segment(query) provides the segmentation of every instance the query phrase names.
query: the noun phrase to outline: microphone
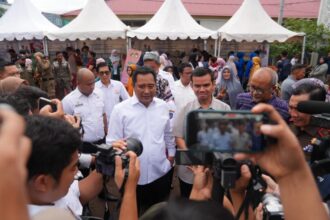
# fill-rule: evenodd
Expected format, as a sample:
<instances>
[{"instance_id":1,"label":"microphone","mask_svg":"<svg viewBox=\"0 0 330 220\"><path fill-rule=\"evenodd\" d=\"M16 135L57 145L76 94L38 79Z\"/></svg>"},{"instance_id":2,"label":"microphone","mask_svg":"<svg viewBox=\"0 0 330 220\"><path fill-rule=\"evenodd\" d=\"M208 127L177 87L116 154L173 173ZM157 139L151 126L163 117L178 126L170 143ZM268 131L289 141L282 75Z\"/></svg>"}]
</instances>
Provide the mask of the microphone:
<instances>
[{"instance_id":1,"label":"microphone","mask_svg":"<svg viewBox=\"0 0 330 220\"><path fill-rule=\"evenodd\" d=\"M330 103L329 103L322 101L301 101L303 102L299 102L297 106L297 110L300 112L308 114L317 114L330 113Z\"/></svg>"}]
</instances>

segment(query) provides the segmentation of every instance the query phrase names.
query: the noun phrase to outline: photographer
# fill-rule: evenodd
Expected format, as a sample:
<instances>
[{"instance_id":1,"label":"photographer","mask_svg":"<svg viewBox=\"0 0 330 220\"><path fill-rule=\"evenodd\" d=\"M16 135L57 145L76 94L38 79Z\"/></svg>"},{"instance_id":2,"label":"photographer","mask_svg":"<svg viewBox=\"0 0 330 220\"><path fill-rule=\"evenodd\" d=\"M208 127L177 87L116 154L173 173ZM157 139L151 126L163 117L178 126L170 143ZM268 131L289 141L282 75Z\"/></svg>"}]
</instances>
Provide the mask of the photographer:
<instances>
[{"instance_id":1,"label":"photographer","mask_svg":"<svg viewBox=\"0 0 330 220\"><path fill-rule=\"evenodd\" d=\"M78 147L81 143L79 132L65 121L53 118L40 116L32 116L27 118L27 123L26 134L32 141L32 152L28 162L28 169L29 173L27 186L30 203L29 210L31 216L50 206L60 207L69 210L73 213L78 216L82 214L82 204L86 203L98 195L102 188L102 175L94 171L87 177L80 181L74 181L74 177L77 171L78 159Z\"/></svg>"},{"instance_id":2,"label":"photographer","mask_svg":"<svg viewBox=\"0 0 330 220\"><path fill-rule=\"evenodd\" d=\"M251 159L262 168L273 176L279 185L281 193L280 197L284 208L285 218L286 220L307 219L317 219L319 220L328 219L328 217L324 207L311 172L306 162L305 162L303 153L297 139L285 122L274 108L268 105L263 104L259 104L251 110L255 113L260 113L264 112L269 114L270 118L277 124L273 125L261 125L261 132L264 134L277 139L276 143L271 145L263 152L255 154L238 154L234 157L239 160L246 159Z\"/></svg>"}]
</instances>

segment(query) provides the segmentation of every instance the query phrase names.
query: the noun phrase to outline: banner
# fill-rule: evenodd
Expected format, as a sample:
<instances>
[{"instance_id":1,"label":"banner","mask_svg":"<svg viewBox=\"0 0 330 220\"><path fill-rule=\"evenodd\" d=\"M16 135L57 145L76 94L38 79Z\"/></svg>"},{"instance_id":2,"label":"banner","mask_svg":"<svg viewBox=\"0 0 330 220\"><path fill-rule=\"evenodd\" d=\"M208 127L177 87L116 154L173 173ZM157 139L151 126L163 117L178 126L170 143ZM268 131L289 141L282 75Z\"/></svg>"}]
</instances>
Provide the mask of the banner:
<instances>
[{"instance_id":1,"label":"banner","mask_svg":"<svg viewBox=\"0 0 330 220\"><path fill-rule=\"evenodd\" d=\"M125 85L126 85L128 81L127 66L131 64L136 64L139 60L141 56L142 52L143 51L132 49L130 49L127 54L127 55L124 67L122 70L121 77L121 82Z\"/></svg>"}]
</instances>

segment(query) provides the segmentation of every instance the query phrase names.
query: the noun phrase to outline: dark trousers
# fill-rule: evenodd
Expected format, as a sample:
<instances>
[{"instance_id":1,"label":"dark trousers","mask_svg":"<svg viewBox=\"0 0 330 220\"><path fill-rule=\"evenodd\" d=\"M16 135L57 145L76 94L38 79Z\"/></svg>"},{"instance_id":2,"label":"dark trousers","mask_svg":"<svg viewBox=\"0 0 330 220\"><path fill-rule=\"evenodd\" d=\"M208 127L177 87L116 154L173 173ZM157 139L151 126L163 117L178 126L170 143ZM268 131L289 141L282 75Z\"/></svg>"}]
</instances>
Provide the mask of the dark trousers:
<instances>
[{"instance_id":1,"label":"dark trousers","mask_svg":"<svg viewBox=\"0 0 330 220\"><path fill-rule=\"evenodd\" d=\"M192 190L192 186L194 185L190 184L189 184L183 181L179 178L180 185L180 189L181 197L188 198L189 198Z\"/></svg>"},{"instance_id":2,"label":"dark trousers","mask_svg":"<svg viewBox=\"0 0 330 220\"><path fill-rule=\"evenodd\" d=\"M151 183L144 185L138 185L137 188L137 200L139 215L140 216L149 208L153 205L157 203L162 202L168 199L170 193L171 187L172 178L174 169L172 168L169 172L160 178Z\"/></svg>"}]
</instances>

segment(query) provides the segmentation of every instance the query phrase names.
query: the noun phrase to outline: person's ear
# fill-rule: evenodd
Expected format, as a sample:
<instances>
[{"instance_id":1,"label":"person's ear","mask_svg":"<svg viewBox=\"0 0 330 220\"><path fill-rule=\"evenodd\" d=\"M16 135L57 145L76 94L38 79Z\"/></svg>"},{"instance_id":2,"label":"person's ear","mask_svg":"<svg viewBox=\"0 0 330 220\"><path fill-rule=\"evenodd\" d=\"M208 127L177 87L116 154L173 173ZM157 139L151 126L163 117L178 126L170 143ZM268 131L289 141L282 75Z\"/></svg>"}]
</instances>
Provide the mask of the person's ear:
<instances>
[{"instance_id":1,"label":"person's ear","mask_svg":"<svg viewBox=\"0 0 330 220\"><path fill-rule=\"evenodd\" d=\"M32 180L31 179L34 189L37 191L42 192L46 192L50 189L53 188L55 182L54 178L49 175L46 175L43 174L39 175Z\"/></svg>"}]
</instances>

